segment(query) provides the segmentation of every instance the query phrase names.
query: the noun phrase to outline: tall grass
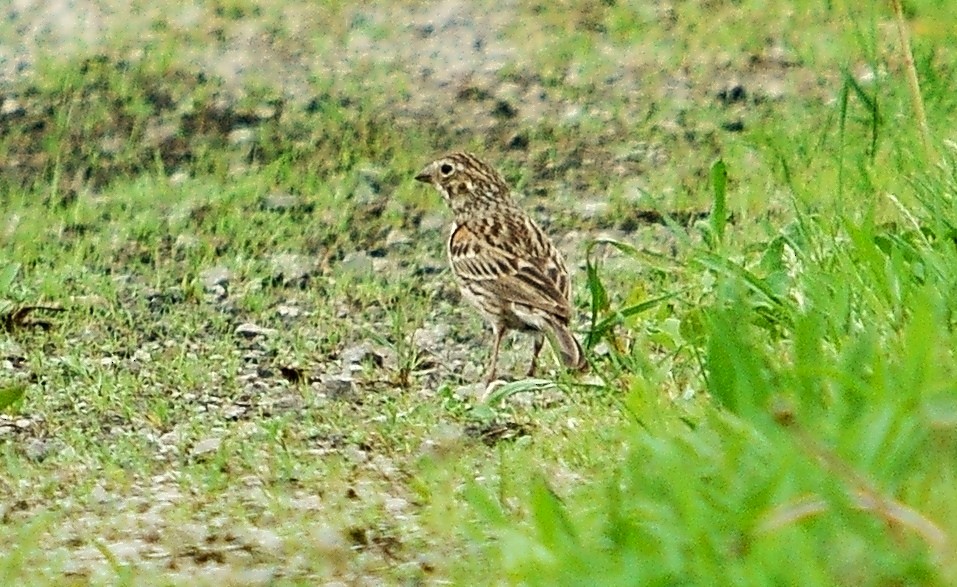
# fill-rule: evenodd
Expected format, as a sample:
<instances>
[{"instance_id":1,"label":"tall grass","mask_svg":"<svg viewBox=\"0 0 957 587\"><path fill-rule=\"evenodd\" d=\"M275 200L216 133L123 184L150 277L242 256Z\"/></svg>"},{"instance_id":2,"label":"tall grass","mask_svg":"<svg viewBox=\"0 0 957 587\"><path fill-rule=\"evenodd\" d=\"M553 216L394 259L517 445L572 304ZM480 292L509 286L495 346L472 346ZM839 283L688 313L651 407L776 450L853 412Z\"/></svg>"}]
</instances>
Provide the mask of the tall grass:
<instances>
[{"instance_id":1,"label":"tall grass","mask_svg":"<svg viewBox=\"0 0 957 587\"><path fill-rule=\"evenodd\" d=\"M470 490L470 500L499 539L488 555L509 580L523 584L652 585L656 584L947 585L957 581L957 374L955 322L957 307L957 149L941 165L915 154L908 194L875 194L873 178L887 172L874 155L882 142L904 152L911 143L930 140L926 116L920 115L913 128L893 134L881 109L881 88L867 89L847 73L837 103L835 185L815 184L814 189L839 194L833 209L803 205L796 192L793 219L763 240L746 242L741 229L726 225L727 176L736 173L732 162L714 164L711 179L714 202L711 221L688 228L670 225L683 249L672 269L678 286L656 298L613 308L598 262L589 254L588 285L593 306L589 346L605 341L612 350L603 367L609 388L626 379L614 375L643 369L635 348L621 340L635 340L640 327L627 320L665 304L680 323L681 340L674 352L694 367L709 400L702 403L675 403L668 412L645 410L629 433L619 465L602 478L559 496L540 476L517 505L497 499L478 485ZM648 254L627 243L609 243L638 263L648 263ZM814 181L793 182L796 167L785 166L783 182L794 192ZM853 134L849 114L855 99L866 114Z\"/></svg>"},{"instance_id":2,"label":"tall grass","mask_svg":"<svg viewBox=\"0 0 957 587\"><path fill-rule=\"evenodd\" d=\"M766 247L791 260L788 272L760 274L707 250L690 251L688 260L717 280L713 298L704 311L703 379L714 404L699 418L657 415L664 422L653 429L634 427L624 461L605 478L563 502L540 479L527 496L528 525L521 524L477 488L471 499L501 533L500 561L509 577L527 584L901 584L951 584L957 577L957 559L952 538L957 530L957 410L954 318L957 314L957 248L954 236L957 167L950 164L945 173L929 172L914 185L922 205L901 212L916 225L883 227L842 219L842 238L833 241L828 218L804 219L803 240L789 237L786 229Z\"/></svg>"}]
</instances>

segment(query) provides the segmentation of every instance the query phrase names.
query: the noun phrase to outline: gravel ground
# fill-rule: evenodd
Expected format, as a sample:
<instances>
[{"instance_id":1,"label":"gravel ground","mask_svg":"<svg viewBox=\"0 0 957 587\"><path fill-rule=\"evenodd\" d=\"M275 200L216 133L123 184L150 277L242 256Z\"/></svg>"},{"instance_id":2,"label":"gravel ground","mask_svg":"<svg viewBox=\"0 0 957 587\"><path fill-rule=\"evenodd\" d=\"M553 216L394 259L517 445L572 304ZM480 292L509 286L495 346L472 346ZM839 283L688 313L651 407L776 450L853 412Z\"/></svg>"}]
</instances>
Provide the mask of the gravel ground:
<instances>
[{"instance_id":1,"label":"gravel ground","mask_svg":"<svg viewBox=\"0 0 957 587\"><path fill-rule=\"evenodd\" d=\"M247 14L225 16L201 3L161 2L118 2L87 0L13 0L0 8L0 78L5 84L17 83L34 71L41 59L82 55L114 48L118 45L150 47L164 38L211 33L211 43L177 45L199 68L237 87L250 82L266 82L285 89L294 98L297 89L307 85L311 70L324 70L345 77L368 61L385 64L426 80L432 87L445 87L472 76L494 73L516 57L516 49L498 39L506 28L514 2L502 4L496 11L486 11L472 3L450 0L426 6L356 8L342 14L346 42L321 52L323 63L317 64L316 53L309 51L330 33L326 22L320 22L309 2L260 3ZM402 31L399 43L377 40L370 30L387 26ZM332 27L334 36L340 27Z\"/></svg>"},{"instance_id":2,"label":"gravel ground","mask_svg":"<svg viewBox=\"0 0 957 587\"><path fill-rule=\"evenodd\" d=\"M514 1L495 4L452 0L423 4L389 4L343 8L335 22L327 22L311 2L258 2L228 11L216 3L95 0L10 0L0 8L0 84L15 85L31 74L43 59L76 56L126 47L134 58L141 51L171 50L204 72L216 76L240 93L246 84L263 84L281 90L291 102L309 100L312 80L321 77L360 80L369 67L386 67L412 87L395 92L394 108L416 114L448 104L469 128L491 124L504 115L518 122L556 115L572 118L585 114L580 105L556 100L535 75L522 75L523 66L547 53L556 33L549 24L523 22L522 4ZM733 101L735 96L752 100L775 100L815 90L815 79L797 72L797 61L780 40L769 35L765 49L753 55L690 54L683 69L666 72L665 81L660 83L660 56L609 41L595 50L615 66L601 88L641 113L656 95L663 95L676 104L687 104L704 96ZM663 28L673 26L674 10L668 3L650 8L649 21ZM712 80L692 79L686 67L703 63L714 64ZM560 72L572 83L582 75L573 56L568 72ZM528 44L515 44L517 22L528 29ZM517 68L520 72L503 81L501 73L505 67ZM645 87L651 75L659 80L655 87ZM568 19L587 19L587 15L574 13Z\"/></svg>"}]
</instances>

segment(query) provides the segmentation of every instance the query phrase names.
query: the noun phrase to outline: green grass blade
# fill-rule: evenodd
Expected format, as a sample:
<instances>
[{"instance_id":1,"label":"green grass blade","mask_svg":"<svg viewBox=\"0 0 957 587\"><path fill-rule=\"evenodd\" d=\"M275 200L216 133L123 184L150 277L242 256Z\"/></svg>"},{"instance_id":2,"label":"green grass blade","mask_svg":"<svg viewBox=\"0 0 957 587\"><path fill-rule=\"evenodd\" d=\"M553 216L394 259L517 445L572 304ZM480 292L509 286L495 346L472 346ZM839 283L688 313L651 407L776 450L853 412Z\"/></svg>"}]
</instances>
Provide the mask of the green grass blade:
<instances>
[{"instance_id":1,"label":"green grass blade","mask_svg":"<svg viewBox=\"0 0 957 587\"><path fill-rule=\"evenodd\" d=\"M723 242L727 219L726 190L728 174L726 165L722 159L718 159L712 163L710 172L713 196L714 200L710 218L711 227L717 239L718 244Z\"/></svg>"},{"instance_id":2,"label":"green grass blade","mask_svg":"<svg viewBox=\"0 0 957 587\"><path fill-rule=\"evenodd\" d=\"M0 411L5 410L20 401L25 396L26 386L21 384L15 384L13 385L9 385L0 389Z\"/></svg>"}]
</instances>

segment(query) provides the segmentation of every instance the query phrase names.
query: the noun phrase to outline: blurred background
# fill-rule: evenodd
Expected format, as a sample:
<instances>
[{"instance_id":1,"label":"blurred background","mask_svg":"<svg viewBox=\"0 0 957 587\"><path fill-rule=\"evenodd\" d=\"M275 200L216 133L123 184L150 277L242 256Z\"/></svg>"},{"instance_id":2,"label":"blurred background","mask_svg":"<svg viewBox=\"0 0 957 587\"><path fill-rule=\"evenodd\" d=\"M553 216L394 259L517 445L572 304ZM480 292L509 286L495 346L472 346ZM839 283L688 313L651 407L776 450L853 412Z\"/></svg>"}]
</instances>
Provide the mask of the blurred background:
<instances>
[{"instance_id":1,"label":"blurred background","mask_svg":"<svg viewBox=\"0 0 957 587\"><path fill-rule=\"evenodd\" d=\"M953 398L957 263L953 247L957 94L957 19L952 0L906 0L900 16L911 41L903 44L893 2L837 0L279 1L6 0L0 3L0 560L0 584L330 584L658 584L947 585L957 580L953 551L957 410ZM578 380L549 367L540 382L517 379L531 346L521 339L505 346L501 370L515 379L487 405L476 401L489 338L483 323L461 300L446 266L444 246L451 218L437 194L411 180L422 165L451 149L471 149L498 168L571 261L577 333L588 345L592 374Z\"/></svg>"}]
</instances>

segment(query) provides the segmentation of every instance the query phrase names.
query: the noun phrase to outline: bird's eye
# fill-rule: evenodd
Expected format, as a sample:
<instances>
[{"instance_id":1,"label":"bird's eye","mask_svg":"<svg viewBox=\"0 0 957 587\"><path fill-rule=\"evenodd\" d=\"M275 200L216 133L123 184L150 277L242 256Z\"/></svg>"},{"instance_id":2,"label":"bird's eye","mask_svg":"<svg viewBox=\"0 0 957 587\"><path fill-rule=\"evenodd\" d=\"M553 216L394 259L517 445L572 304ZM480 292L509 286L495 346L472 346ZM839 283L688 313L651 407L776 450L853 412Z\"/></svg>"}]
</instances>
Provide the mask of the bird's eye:
<instances>
[{"instance_id":1,"label":"bird's eye","mask_svg":"<svg viewBox=\"0 0 957 587\"><path fill-rule=\"evenodd\" d=\"M443 176L450 176L454 169L452 165L448 163L445 163L440 166L440 171Z\"/></svg>"}]
</instances>

